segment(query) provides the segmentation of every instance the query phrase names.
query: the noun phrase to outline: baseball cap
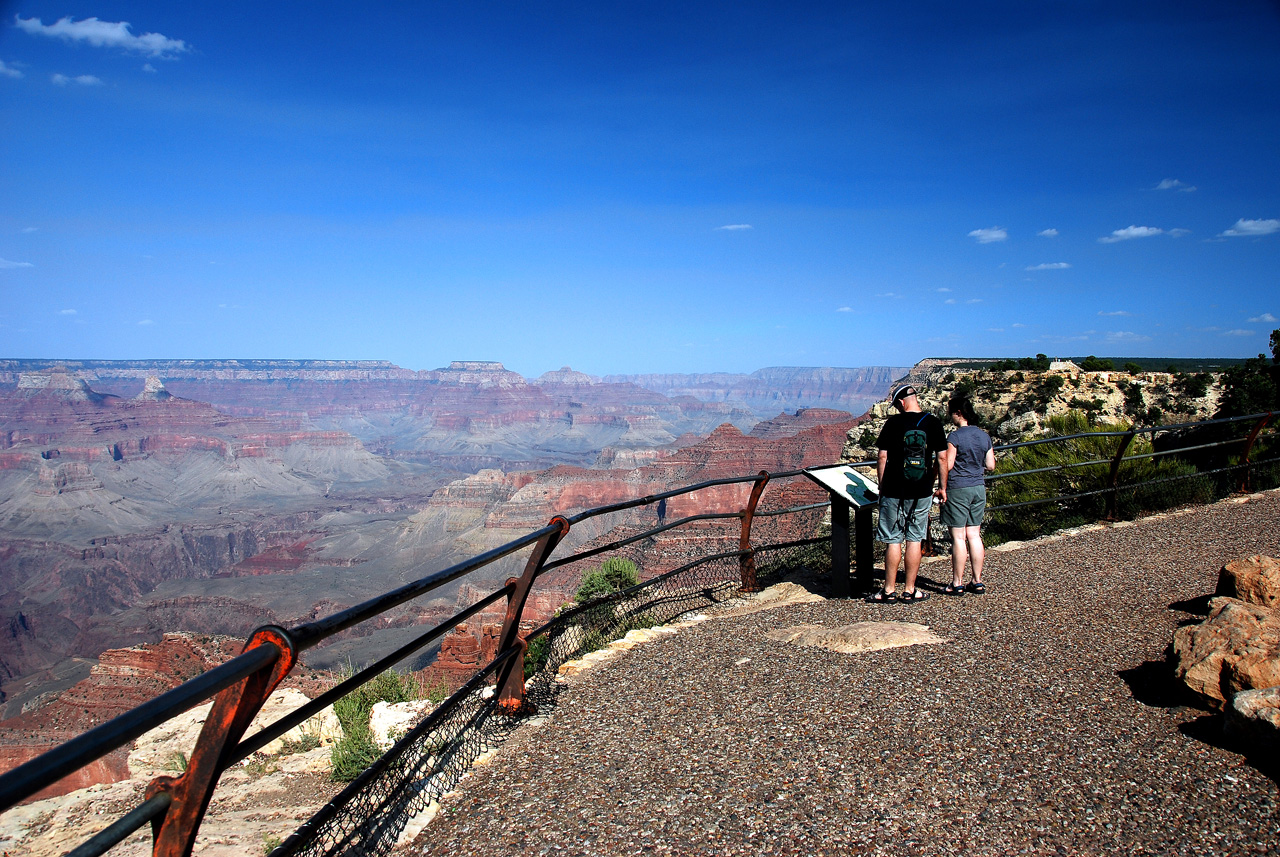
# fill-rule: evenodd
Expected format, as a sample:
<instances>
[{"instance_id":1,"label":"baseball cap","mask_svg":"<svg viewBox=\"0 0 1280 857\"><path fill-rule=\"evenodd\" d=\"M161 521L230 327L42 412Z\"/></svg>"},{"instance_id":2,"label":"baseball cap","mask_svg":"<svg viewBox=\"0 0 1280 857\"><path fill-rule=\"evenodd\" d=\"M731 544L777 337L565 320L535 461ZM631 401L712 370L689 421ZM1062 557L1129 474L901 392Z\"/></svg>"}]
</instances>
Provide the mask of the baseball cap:
<instances>
[{"instance_id":1,"label":"baseball cap","mask_svg":"<svg viewBox=\"0 0 1280 857\"><path fill-rule=\"evenodd\" d=\"M904 399L918 394L914 387L908 384L904 384L894 389L891 398L891 402L895 404Z\"/></svg>"}]
</instances>

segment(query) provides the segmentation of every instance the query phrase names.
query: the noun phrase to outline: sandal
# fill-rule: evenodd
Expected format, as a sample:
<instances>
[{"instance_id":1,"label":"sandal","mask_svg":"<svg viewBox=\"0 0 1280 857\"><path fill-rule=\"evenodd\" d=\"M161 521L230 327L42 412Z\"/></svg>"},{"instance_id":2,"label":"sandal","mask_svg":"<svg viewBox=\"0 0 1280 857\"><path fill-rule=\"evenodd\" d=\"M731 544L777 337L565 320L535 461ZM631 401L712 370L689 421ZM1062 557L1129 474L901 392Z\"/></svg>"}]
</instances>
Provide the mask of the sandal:
<instances>
[{"instance_id":1,"label":"sandal","mask_svg":"<svg viewBox=\"0 0 1280 857\"><path fill-rule=\"evenodd\" d=\"M899 596L897 592L888 592L882 589L865 597L865 601L869 603L891 603L899 600Z\"/></svg>"},{"instance_id":2,"label":"sandal","mask_svg":"<svg viewBox=\"0 0 1280 857\"><path fill-rule=\"evenodd\" d=\"M966 593L966 588L964 584L947 584L943 589L944 594L952 596L962 596Z\"/></svg>"},{"instance_id":3,"label":"sandal","mask_svg":"<svg viewBox=\"0 0 1280 857\"><path fill-rule=\"evenodd\" d=\"M901 600L908 603L921 602L929 599L929 594L918 589L908 591L904 590Z\"/></svg>"},{"instance_id":4,"label":"sandal","mask_svg":"<svg viewBox=\"0 0 1280 857\"><path fill-rule=\"evenodd\" d=\"M981 582L973 582L968 585L967 590L974 594L981 594L985 593L986 589L985 585Z\"/></svg>"}]
</instances>

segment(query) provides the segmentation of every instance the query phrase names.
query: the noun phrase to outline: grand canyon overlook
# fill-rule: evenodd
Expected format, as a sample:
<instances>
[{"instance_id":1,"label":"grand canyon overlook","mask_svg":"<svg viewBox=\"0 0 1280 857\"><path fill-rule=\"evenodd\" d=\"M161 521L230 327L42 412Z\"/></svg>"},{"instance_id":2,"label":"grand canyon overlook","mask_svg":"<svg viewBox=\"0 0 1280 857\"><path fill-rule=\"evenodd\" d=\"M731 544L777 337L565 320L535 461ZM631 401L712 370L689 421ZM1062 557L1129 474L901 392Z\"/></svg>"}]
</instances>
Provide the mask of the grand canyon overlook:
<instances>
[{"instance_id":1,"label":"grand canyon overlook","mask_svg":"<svg viewBox=\"0 0 1280 857\"><path fill-rule=\"evenodd\" d=\"M265 623L289 624L325 614L480 551L566 511L644 495L682 482L835 461L855 419L905 368L763 370L753 375L674 376L597 379L566 368L529 381L493 362L460 361L438 371L414 372L383 362L257 361L78 362L0 360L0 598L5 620L0 659L8 760L17 761L106 717L95 705L69 705L69 688L108 697L92 667L103 652L160 642L166 632L240 636ZM402 611L385 623L310 654L310 667L329 668L353 662L452 612L464 589ZM534 615L549 615L578 583L567 570L533 600ZM700 500L709 507L737 509L741 491L724 490ZM135 681L116 700L139 700L158 685ZM575 544L607 535L585 526L574 533ZM498 580L513 568L500 564L491 573Z\"/></svg>"},{"instance_id":2,"label":"grand canyon overlook","mask_svg":"<svg viewBox=\"0 0 1280 857\"><path fill-rule=\"evenodd\" d=\"M957 386L989 384L983 407L1005 437L1030 437L1051 414L1067 412L1087 393L1099 420L1121 422L1135 397L1124 386L1135 383L1179 417L1211 414L1222 395L1215 380L1196 396L1174 396L1175 377L1151 372L1125 380L1056 363L1062 395L1034 398L1047 378L959 369L950 361L929 360L913 368L765 370L752 376L638 376L636 381L592 378L566 368L530 382L492 362L460 362L432 373L409 373L384 364L17 364L0 394L5 431L0 457L0 549L9 626L2 648L6 719L0 726L0 761L10 767L226 659L237 639L266 622L289 626L333 611L545 524L553 514L636 498L700 480L862 459L885 412L882 396L892 380L905 376L928 390L925 402L936 409ZM329 669L367 660L478 596L477 585L517 571L501 563L488 574L311 653L289 685L314 694ZM498 616L491 614L457 631L409 666L454 688L495 654ZM529 623L547 619L573 594L584 568L569 565L542 578L524 613ZM741 509L745 486L721 486L670 502L669 516ZM606 525L575 527L570 546L589 547L652 524L652 511L634 510ZM54 792L129 779L133 760L120 750L58 785ZM683 554L679 536L661 536L632 556L645 577L675 566ZM824 493L802 482L769 499L765 507L820 501ZM796 409L764 417L779 400ZM846 403L861 414L816 405Z\"/></svg>"}]
</instances>

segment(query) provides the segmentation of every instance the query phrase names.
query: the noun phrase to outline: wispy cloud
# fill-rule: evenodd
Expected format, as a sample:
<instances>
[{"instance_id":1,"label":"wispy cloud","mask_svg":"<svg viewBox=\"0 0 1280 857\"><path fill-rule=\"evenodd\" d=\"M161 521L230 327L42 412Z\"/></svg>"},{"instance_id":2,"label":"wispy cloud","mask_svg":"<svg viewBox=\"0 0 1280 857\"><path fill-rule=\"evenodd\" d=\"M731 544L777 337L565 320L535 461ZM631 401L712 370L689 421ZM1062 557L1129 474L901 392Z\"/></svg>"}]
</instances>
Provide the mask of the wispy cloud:
<instances>
[{"instance_id":1,"label":"wispy cloud","mask_svg":"<svg viewBox=\"0 0 1280 857\"><path fill-rule=\"evenodd\" d=\"M20 234L30 234L34 233L38 231L38 227L26 227L20 230L19 229Z\"/></svg>"},{"instance_id":2,"label":"wispy cloud","mask_svg":"<svg viewBox=\"0 0 1280 857\"><path fill-rule=\"evenodd\" d=\"M1130 227L1114 230L1110 235L1098 238L1099 243L1112 243L1164 234L1164 229L1152 227L1131 225Z\"/></svg>"},{"instance_id":3,"label":"wispy cloud","mask_svg":"<svg viewBox=\"0 0 1280 857\"><path fill-rule=\"evenodd\" d=\"M1033 266L1029 266L1024 270L1031 271L1056 270L1068 269L1072 267L1069 263L1063 262L1054 262L1052 263L1043 263Z\"/></svg>"},{"instance_id":4,"label":"wispy cloud","mask_svg":"<svg viewBox=\"0 0 1280 857\"><path fill-rule=\"evenodd\" d=\"M988 228L976 229L968 233L968 236L973 238L980 244L999 242L1007 240L1008 236L1007 230L1004 227L994 226Z\"/></svg>"},{"instance_id":5,"label":"wispy cloud","mask_svg":"<svg viewBox=\"0 0 1280 857\"><path fill-rule=\"evenodd\" d=\"M59 311L59 315L74 315L78 312L74 309L64 309Z\"/></svg>"},{"instance_id":6,"label":"wispy cloud","mask_svg":"<svg viewBox=\"0 0 1280 857\"><path fill-rule=\"evenodd\" d=\"M1023 323L1014 323L1010 326L1013 328L1025 328L1027 325Z\"/></svg>"},{"instance_id":7,"label":"wispy cloud","mask_svg":"<svg viewBox=\"0 0 1280 857\"><path fill-rule=\"evenodd\" d=\"M149 73L156 73L156 68L149 63L143 63L142 70Z\"/></svg>"},{"instance_id":8,"label":"wispy cloud","mask_svg":"<svg viewBox=\"0 0 1280 857\"><path fill-rule=\"evenodd\" d=\"M149 319L145 319L138 321L138 326L149 326L154 324L153 320Z\"/></svg>"},{"instance_id":9,"label":"wispy cloud","mask_svg":"<svg viewBox=\"0 0 1280 857\"><path fill-rule=\"evenodd\" d=\"M1128 331L1110 331L1105 335L1106 341L1113 343L1127 343L1146 342L1151 340L1150 336L1143 335Z\"/></svg>"},{"instance_id":10,"label":"wispy cloud","mask_svg":"<svg viewBox=\"0 0 1280 857\"><path fill-rule=\"evenodd\" d=\"M1120 310L1116 311L1098 311L1097 316L1120 317L1125 317L1130 316L1133 314L1127 311Z\"/></svg>"},{"instance_id":11,"label":"wispy cloud","mask_svg":"<svg viewBox=\"0 0 1280 857\"><path fill-rule=\"evenodd\" d=\"M1177 179L1166 178L1157 184L1154 189L1157 190L1176 190L1180 192L1193 192L1198 188L1187 184Z\"/></svg>"},{"instance_id":12,"label":"wispy cloud","mask_svg":"<svg viewBox=\"0 0 1280 857\"><path fill-rule=\"evenodd\" d=\"M102 80L92 75L81 75L74 77L69 77L60 73L56 73L51 76L52 83L59 86L65 86L70 83L92 86L102 85Z\"/></svg>"},{"instance_id":13,"label":"wispy cloud","mask_svg":"<svg viewBox=\"0 0 1280 857\"><path fill-rule=\"evenodd\" d=\"M1251 336L1255 334L1256 331L1244 329L1232 329L1223 332L1223 335L1228 336Z\"/></svg>"},{"instance_id":14,"label":"wispy cloud","mask_svg":"<svg viewBox=\"0 0 1280 857\"><path fill-rule=\"evenodd\" d=\"M34 267L33 263L12 261L0 258L0 269L5 269L28 268Z\"/></svg>"},{"instance_id":15,"label":"wispy cloud","mask_svg":"<svg viewBox=\"0 0 1280 857\"><path fill-rule=\"evenodd\" d=\"M1037 232L1038 237L1058 237L1059 231L1055 228L1048 228Z\"/></svg>"},{"instance_id":16,"label":"wispy cloud","mask_svg":"<svg viewBox=\"0 0 1280 857\"><path fill-rule=\"evenodd\" d=\"M0 76L8 77L16 79L23 78L24 74L19 70L6 64L3 60L0 60Z\"/></svg>"},{"instance_id":17,"label":"wispy cloud","mask_svg":"<svg viewBox=\"0 0 1280 857\"><path fill-rule=\"evenodd\" d=\"M1234 226L1220 233L1219 237L1238 237L1267 235L1280 231L1280 219L1239 219Z\"/></svg>"},{"instance_id":18,"label":"wispy cloud","mask_svg":"<svg viewBox=\"0 0 1280 857\"><path fill-rule=\"evenodd\" d=\"M139 53L158 58L172 58L191 49L183 40L170 38L158 33L145 33L139 36L131 33L131 24L127 22L107 22L94 17L76 21L69 16L62 18L50 25L44 25L39 18L23 18L15 16L15 25L29 34L62 39L66 41L84 43L97 47L115 48Z\"/></svg>"},{"instance_id":19,"label":"wispy cloud","mask_svg":"<svg viewBox=\"0 0 1280 857\"><path fill-rule=\"evenodd\" d=\"M949 305L953 305L957 303L956 299L952 298L949 298L944 301L944 304Z\"/></svg>"},{"instance_id":20,"label":"wispy cloud","mask_svg":"<svg viewBox=\"0 0 1280 857\"><path fill-rule=\"evenodd\" d=\"M935 290L939 293L948 293L952 291L952 289L947 287L940 287Z\"/></svg>"},{"instance_id":21,"label":"wispy cloud","mask_svg":"<svg viewBox=\"0 0 1280 857\"><path fill-rule=\"evenodd\" d=\"M974 304L983 302L984 299L976 298L966 300L966 304Z\"/></svg>"},{"instance_id":22,"label":"wispy cloud","mask_svg":"<svg viewBox=\"0 0 1280 857\"><path fill-rule=\"evenodd\" d=\"M1246 320L1250 323L1275 323L1280 320L1271 313L1267 312L1255 317Z\"/></svg>"},{"instance_id":23,"label":"wispy cloud","mask_svg":"<svg viewBox=\"0 0 1280 857\"><path fill-rule=\"evenodd\" d=\"M989 332L1004 332L1004 328L987 328L986 330Z\"/></svg>"},{"instance_id":24,"label":"wispy cloud","mask_svg":"<svg viewBox=\"0 0 1280 857\"><path fill-rule=\"evenodd\" d=\"M848 306L842 306L836 309L837 312L852 312L852 308Z\"/></svg>"},{"instance_id":25,"label":"wispy cloud","mask_svg":"<svg viewBox=\"0 0 1280 857\"><path fill-rule=\"evenodd\" d=\"M754 228L751 224L729 224L717 227L716 226L716 231L728 231L749 230Z\"/></svg>"}]
</instances>

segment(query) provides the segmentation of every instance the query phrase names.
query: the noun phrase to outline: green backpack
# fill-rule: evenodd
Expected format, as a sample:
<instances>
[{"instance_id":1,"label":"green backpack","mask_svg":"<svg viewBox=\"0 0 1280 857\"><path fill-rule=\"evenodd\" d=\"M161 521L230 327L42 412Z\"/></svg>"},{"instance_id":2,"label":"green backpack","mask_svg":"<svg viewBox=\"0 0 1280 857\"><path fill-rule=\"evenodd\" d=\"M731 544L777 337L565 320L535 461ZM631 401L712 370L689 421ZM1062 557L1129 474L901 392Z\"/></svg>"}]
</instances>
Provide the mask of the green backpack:
<instances>
[{"instance_id":1,"label":"green backpack","mask_svg":"<svg viewBox=\"0 0 1280 857\"><path fill-rule=\"evenodd\" d=\"M928 457L928 437L926 431L919 427L929 415L925 413L914 427L907 429L904 433L903 442L904 446L903 475L906 480L913 482L924 480L930 473L930 465Z\"/></svg>"}]
</instances>

